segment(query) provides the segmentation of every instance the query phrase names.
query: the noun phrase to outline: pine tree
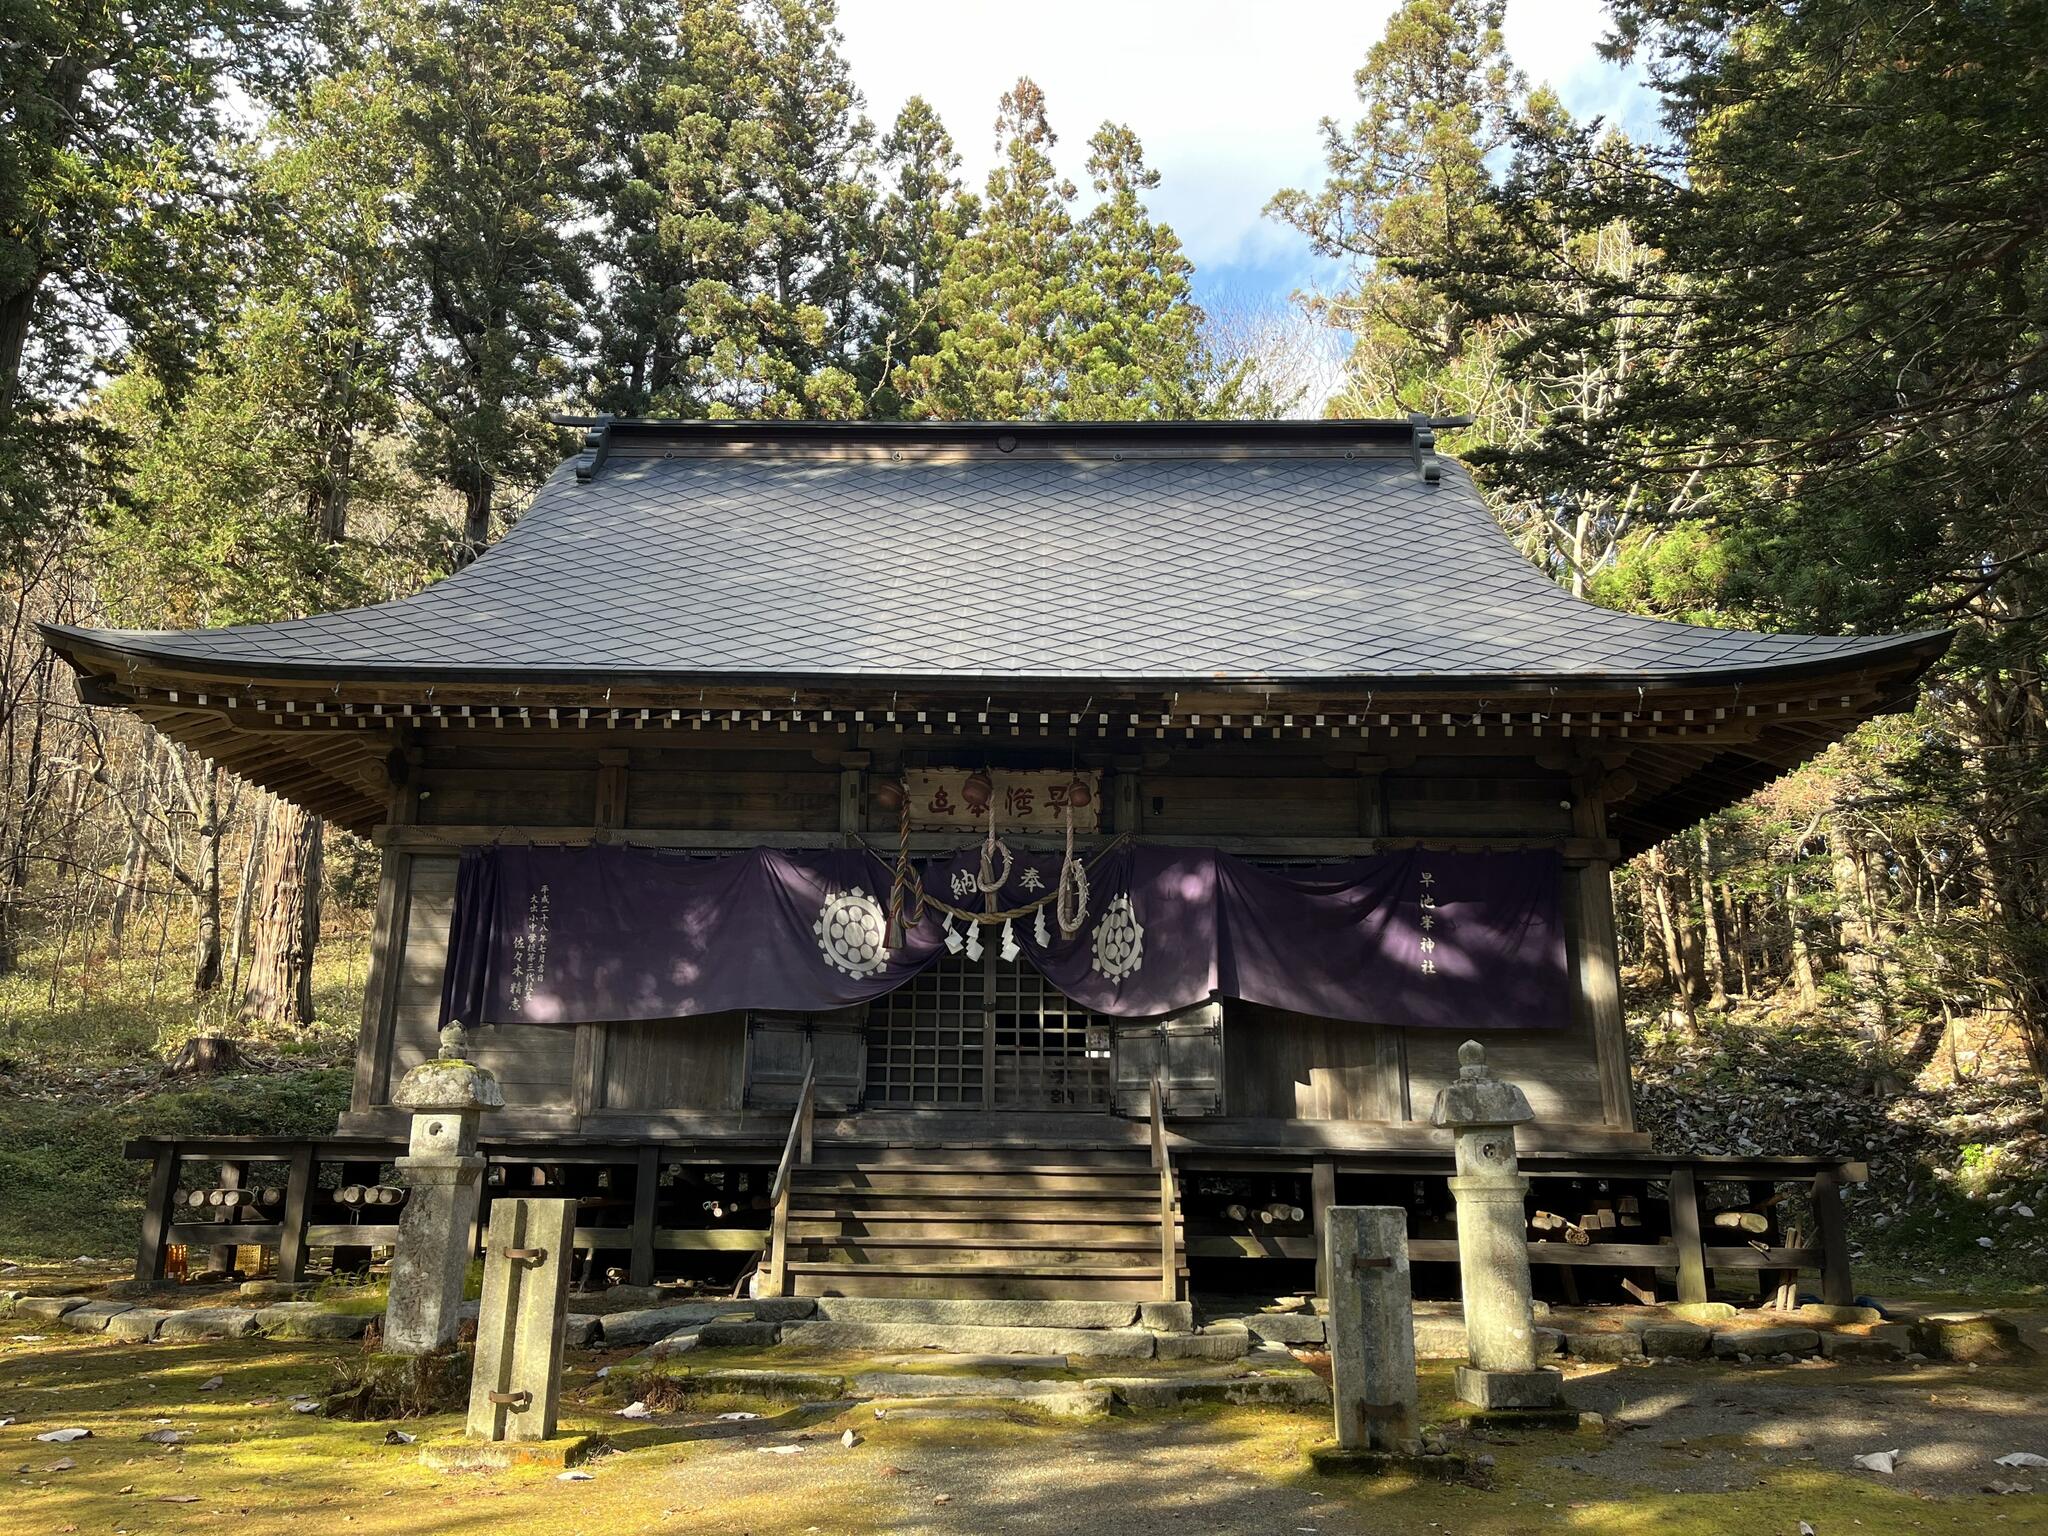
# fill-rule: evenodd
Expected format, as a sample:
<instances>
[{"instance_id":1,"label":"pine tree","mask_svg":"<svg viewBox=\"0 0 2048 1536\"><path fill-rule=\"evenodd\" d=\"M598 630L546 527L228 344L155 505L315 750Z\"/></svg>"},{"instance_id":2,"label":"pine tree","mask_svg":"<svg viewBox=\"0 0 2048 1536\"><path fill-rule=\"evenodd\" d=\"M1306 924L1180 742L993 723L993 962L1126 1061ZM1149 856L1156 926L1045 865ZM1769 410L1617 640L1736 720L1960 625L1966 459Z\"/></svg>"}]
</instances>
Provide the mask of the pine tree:
<instances>
[{"instance_id":1,"label":"pine tree","mask_svg":"<svg viewBox=\"0 0 2048 1536\"><path fill-rule=\"evenodd\" d=\"M869 336L856 372L869 417L892 420L905 415L906 404L895 380L897 371L938 350L943 333L939 315L941 286L954 246L974 228L980 206L958 178L959 154L935 110L921 96L908 99L880 147L886 188L874 210L874 262L866 296Z\"/></svg>"},{"instance_id":2,"label":"pine tree","mask_svg":"<svg viewBox=\"0 0 2048 1536\"><path fill-rule=\"evenodd\" d=\"M617 151L601 177L607 257L616 274L603 313L601 363L591 389L600 409L652 414L793 417L854 414L861 398L855 371L864 340L860 292L872 269L870 129L841 55L831 0L704 0L675 11L657 3L633 9L626 32L631 44L601 110Z\"/></svg>"},{"instance_id":3,"label":"pine tree","mask_svg":"<svg viewBox=\"0 0 2048 1536\"><path fill-rule=\"evenodd\" d=\"M581 338L590 297L589 244L576 225L584 211L582 175L593 154L589 89L596 65L588 11L564 0L363 0L350 44L349 88L388 112L403 150L393 217L403 270L399 383L417 419L413 448L420 466L464 499L460 557L473 557L493 534L501 483L535 483L560 457L561 439L544 417L571 381L570 356Z\"/></svg>"},{"instance_id":4,"label":"pine tree","mask_svg":"<svg viewBox=\"0 0 2048 1536\"><path fill-rule=\"evenodd\" d=\"M1090 141L1089 174L1099 201L1080 227L1083 322L1072 340L1062 414L1077 419L1192 418L1235 415L1247 407L1241 396L1242 371L1220 369L1203 338L1203 314L1192 298L1192 267L1170 226L1150 218L1143 195L1159 185L1159 173L1145 163L1141 143L1129 128L1105 122Z\"/></svg>"},{"instance_id":5,"label":"pine tree","mask_svg":"<svg viewBox=\"0 0 2048 1536\"><path fill-rule=\"evenodd\" d=\"M1068 352L1084 308L1082 252L1071 211L1078 190L1058 173L1049 154L1058 141L1047 120L1043 92L1027 77L1002 97L995 131L1003 159L988 177L979 227L954 245L939 291L939 312L944 331L936 350L904 368L899 384L914 415L950 419L1030 419L1056 416L1066 393Z\"/></svg>"}]
</instances>

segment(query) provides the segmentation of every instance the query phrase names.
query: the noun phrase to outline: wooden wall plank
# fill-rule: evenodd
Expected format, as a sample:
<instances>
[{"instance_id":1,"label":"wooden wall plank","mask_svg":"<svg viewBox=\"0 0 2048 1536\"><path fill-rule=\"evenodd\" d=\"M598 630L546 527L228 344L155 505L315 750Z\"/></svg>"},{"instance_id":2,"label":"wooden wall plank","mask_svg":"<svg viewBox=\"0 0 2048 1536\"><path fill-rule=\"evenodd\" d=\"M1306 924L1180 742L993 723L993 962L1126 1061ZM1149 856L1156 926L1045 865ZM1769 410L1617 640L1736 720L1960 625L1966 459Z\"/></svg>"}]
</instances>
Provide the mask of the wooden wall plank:
<instances>
[{"instance_id":1,"label":"wooden wall plank","mask_svg":"<svg viewBox=\"0 0 2048 1536\"><path fill-rule=\"evenodd\" d=\"M605 1111L645 1112L675 1110L735 1111L742 1108L746 1043L745 1016L734 1014L693 1019L609 1024L604 1027L608 1036L598 1108Z\"/></svg>"}]
</instances>

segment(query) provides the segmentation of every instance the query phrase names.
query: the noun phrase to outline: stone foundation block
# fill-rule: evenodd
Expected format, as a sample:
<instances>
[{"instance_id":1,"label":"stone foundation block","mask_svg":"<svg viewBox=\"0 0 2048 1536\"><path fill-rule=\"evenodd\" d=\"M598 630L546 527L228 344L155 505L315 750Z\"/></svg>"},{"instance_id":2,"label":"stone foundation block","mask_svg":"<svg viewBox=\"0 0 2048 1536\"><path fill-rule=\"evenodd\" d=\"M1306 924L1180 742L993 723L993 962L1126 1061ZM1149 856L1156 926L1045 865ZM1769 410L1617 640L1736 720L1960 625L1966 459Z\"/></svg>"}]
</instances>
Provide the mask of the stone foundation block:
<instances>
[{"instance_id":1,"label":"stone foundation block","mask_svg":"<svg viewBox=\"0 0 2048 1536\"><path fill-rule=\"evenodd\" d=\"M1711 1352L1713 1333L1702 1325L1683 1322L1653 1323L1640 1334L1644 1354L1658 1358L1698 1359L1706 1356Z\"/></svg>"},{"instance_id":2,"label":"stone foundation block","mask_svg":"<svg viewBox=\"0 0 2048 1536\"><path fill-rule=\"evenodd\" d=\"M1565 1336L1565 1348L1567 1353L1580 1359L1594 1362L1611 1363L1642 1357L1645 1353L1645 1342L1632 1332L1627 1331L1601 1332L1568 1332Z\"/></svg>"},{"instance_id":3,"label":"stone foundation block","mask_svg":"<svg viewBox=\"0 0 2048 1536\"><path fill-rule=\"evenodd\" d=\"M777 1341L782 1325L772 1321L718 1319L702 1325L698 1335L700 1348L757 1348L773 1346Z\"/></svg>"},{"instance_id":4,"label":"stone foundation block","mask_svg":"<svg viewBox=\"0 0 2048 1536\"><path fill-rule=\"evenodd\" d=\"M823 1351L901 1351L925 1348L964 1353L1013 1354L1055 1354L1095 1358L1152 1358L1161 1336L1136 1327L1091 1329L1079 1328L935 1325L930 1323L815 1320L785 1324L781 1334L782 1346ZM1135 1303L1129 1313L1136 1316Z\"/></svg>"},{"instance_id":5,"label":"stone foundation block","mask_svg":"<svg viewBox=\"0 0 2048 1536\"><path fill-rule=\"evenodd\" d=\"M565 1347L583 1349L591 1348L602 1336L602 1319L592 1314L569 1313L564 1317L563 1336Z\"/></svg>"},{"instance_id":6,"label":"stone foundation block","mask_svg":"<svg viewBox=\"0 0 2048 1536\"><path fill-rule=\"evenodd\" d=\"M431 1469L448 1472L480 1472L526 1467L561 1469L581 1463L593 1448L595 1437L587 1435L559 1436L546 1440L488 1442L457 1438L430 1442L420 1448L419 1460Z\"/></svg>"},{"instance_id":7,"label":"stone foundation block","mask_svg":"<svg viewBox=\"0 0 2048 1536\"><path fill-rule=\"evenodd\" d=\"M1483 1410L1524 1409L1553 1409L1561 1403L1562 1373L1554 1367L1542 1367L1529 1371L1491 1371L1462 1365L1455 1371L1455 1390L1459 1399Z\"/></svg>"},{"instance_id":8,"label":"stone foundation block","mask_svg":"<svg viewBox=\"0 0 2048 1536\"><path fill-rule=\"evenodd\" d=\"M1140 1303L1084 1300L1002 1300L842 1297L819 1297L814 1301L816 1319L837 1323L916 1324L952 1327L984 1327L1106 1330L1127 1328L1139 1322Z\"/></svg>"},{"instance_id":9,"label":"stone foundation block","mask_svg":"<svg viewBox=\"0 0 2048 1536\"><path fill-rule=\"evenodd\" d=\"M1310 1314L1263 1313L1236 1318L1255 1339L1271 1343L1321 1346L1326 1342L1327 1326L1325 1318Z\"/></svg>"},{"instance_id":10,"label":"stone foundation block","mask_svg":"<svg viewBox=\"0 0 2048 1536\"><path fill-rule=\"evenodd\" d=\"M1858 1362L1886 1362L1900 1360L1908 1350L1903 1337L1887 1335L1882 1329L1879 1333L1867 1335L1836 1333L1821 1333L1819 1341L1820 1353L1825 1359ZM1901 1336L1908 1331L1901 1326L1896 1333Z\"/></svg>"},{"instance_id":11,"label":"stone foundation block","mask_svg":"<svg viewBox=\"0 0 2048 1536\"><path fill-rule=\"evenodd\" d=\"M1717 1358L1730 1359L1740 1354L1768 1357L1780 1354L1811 1355L1820 1349L1820 1335L1813 1329L1794 1327L1771 1327L1751 1330L1717 1332L1713 1338L1713 1353Z\"/></svg>"},{"instance_id":12,"label":"stone foundation block","mask_svg":"<svg viewBox=\"0 0 2048 1536\"><path fill-rule=\"evenodd\" d=\"M1462 1319L1453 1317L1418 1315L1414 1321L1414 1346L1417 1359L1466 1359L1469 1353L1466 1331Z\"/></svg>"},{"instance_id":13,"label":"stone foundation block","mask_svg":"<svg viewBox=\"0 0 2048 1536\"><path fill-rule=\"evenodd\" d=\"M1241 1359L1250 1349L1251 1335L1241 1323L1220 1322L1196 1333L1161 1335L1157 1340L1156 1357L1162 1359Z\"/></svg>"},{"instance_id":14,"label":"stone foundation block","mask_svg":"<svg viewBox=\"0 0 2048 1536\"><path fill-rule=\"evenodd\" d=\"M88 1302L63 1314L60 1322L68 1329L81 1332L105 1332L112 1318L134 1309L132 1304L119 1301L98 1300Z\"/></svg>"},{"instance_id":15,"label":"stone foundation block","mask_svg":"<svg viewBox=\"0 0 2048 1536\"><path fill-rule=\"evenodd\" d=\"M1910 1324L1913 1349L1935 1359L1987 1362L2021 1360L2032 1354L2012 1320L1996 1314L1973 1312L1952 1312L1931 1315Z\"/></svg>"},{"instance_id":16,"label":"stone foundation block","mask_svg":"<svg viewBox=\"0 0 2048 1536\"><path fill-rule=\"evenodd\" d=\"M171 1313L158 1327L157 1337L165 1341L238 1338L257 1333L257 1312L253 1309L219 1308L215 1309L194 1309Z\"/></svg>"},{"instance_id":17,"label":"stone foundation block","mask_svg":"<svg viewBox=\"0 0 2048 1536\"><path fill-rule=\"evenodd\" d=\"M699 1326L721 1318L748 1322L754 1315L748 1302L733 1301L721 1303L694 1303L613 1313L599 1319L603 1347L610 1349L642 1347L669 1336L684 1327Z\"/></svg>"},{"instance_id":18,"label":"stone foundation block","mask_svg":"<svg viewBox=\"0 0 2048 1536\"><path fill-rule=\"evenodd\" d=\"M1467 1458L1461 1453L1449 1452L1409 1454L1397 1452L1344 1448L1334 1445L1311 1447L1308 1458L1315 1471L1324 1475L1383 1476L1417 1477L1449 1482L1462 1480L1468 1472Z\"/></svg>"},{"instance_id":19,"label":"stone foundation block","mask_svg":"<svg viewBox=\"0 0 2048 1536\"><path fill-rule=\"evenodd\" d=\"M1193 1306L1189 1301L1161 1301L1140 1303L1139 1325L1159 1332L1188 1333L1194 1329Z\"/></svg>"}]
</instances>

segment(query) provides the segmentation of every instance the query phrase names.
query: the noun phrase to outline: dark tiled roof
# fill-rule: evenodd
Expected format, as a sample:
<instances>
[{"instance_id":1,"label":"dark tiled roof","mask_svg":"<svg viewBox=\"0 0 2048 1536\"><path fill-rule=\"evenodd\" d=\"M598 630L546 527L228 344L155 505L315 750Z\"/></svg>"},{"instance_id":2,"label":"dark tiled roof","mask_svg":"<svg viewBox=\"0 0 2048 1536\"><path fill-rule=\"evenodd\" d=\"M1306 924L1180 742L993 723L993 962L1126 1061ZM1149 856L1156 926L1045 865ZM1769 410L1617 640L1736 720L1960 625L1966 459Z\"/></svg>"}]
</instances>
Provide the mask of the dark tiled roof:
<instances>
[{"instance_id":1,"label":"dark tiled roof","mask_svg":"<svg viewBox=\"0 0 2048 1536\"><path fill-rule=\"evenodd\" d=\"M401 601L294 621L197 632L100 632L94 640L165 661L281 675L815 677L955 681L1014 678L1199 682L1645 681L1834 665L1912 641L1758 634L1669 623L1607 611L1571 597L1518 555L1455 463L1429 485L1405 444L1391 449L1387 429L1336 423L1290 436L1311 449L1231 453L1232 428L1121 458L1101 428L1067 454L837 452L805 437L758 454L650 450L612 455L586 483L565 464L506 538L465 571ZM1348 426L1361 445L1356 457L1342 456Z\"/></svg>"}]
</instances>

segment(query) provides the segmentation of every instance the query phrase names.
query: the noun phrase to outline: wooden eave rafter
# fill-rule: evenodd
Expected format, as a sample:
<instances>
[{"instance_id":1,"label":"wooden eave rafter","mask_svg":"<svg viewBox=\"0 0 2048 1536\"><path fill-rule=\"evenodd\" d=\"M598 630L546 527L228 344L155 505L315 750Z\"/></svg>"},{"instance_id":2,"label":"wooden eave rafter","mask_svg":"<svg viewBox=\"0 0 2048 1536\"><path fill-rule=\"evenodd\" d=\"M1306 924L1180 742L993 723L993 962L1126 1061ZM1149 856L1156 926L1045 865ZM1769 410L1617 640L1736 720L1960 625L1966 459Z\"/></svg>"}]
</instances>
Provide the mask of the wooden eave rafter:
<instances>
[{"instance_id":1,"label":"wooden eave rafter","mask_svg":"<svg viewBox=\"0 0 2048 1536\"><path fill-rule=\"evenodd\" d=\"M1361 754L1390 749L1568 756L1629 771L1633 786L1608 796L1610 822L1629 854L1741 797L1813 755L1869 717L1903 705L1931 653L1896 653L1822 675L1615 691L1567 685L1503 695L1445 686L1347 691L1333 685L1119 690L1115 695L883 690L857 680L826 685L810 679L784 688L624 685L570 689L542 684L345 682L323 684L168 667L81 646L73 658L86 702L131 708L170 737L260 785L359 832L384 820L390 790L387 763L406 733L488 732L501 740L640 733L710 746L768 735L937 745L946 740L1144 747L1215 743L1353 743Z\"/></svg>"}]
</instances>

